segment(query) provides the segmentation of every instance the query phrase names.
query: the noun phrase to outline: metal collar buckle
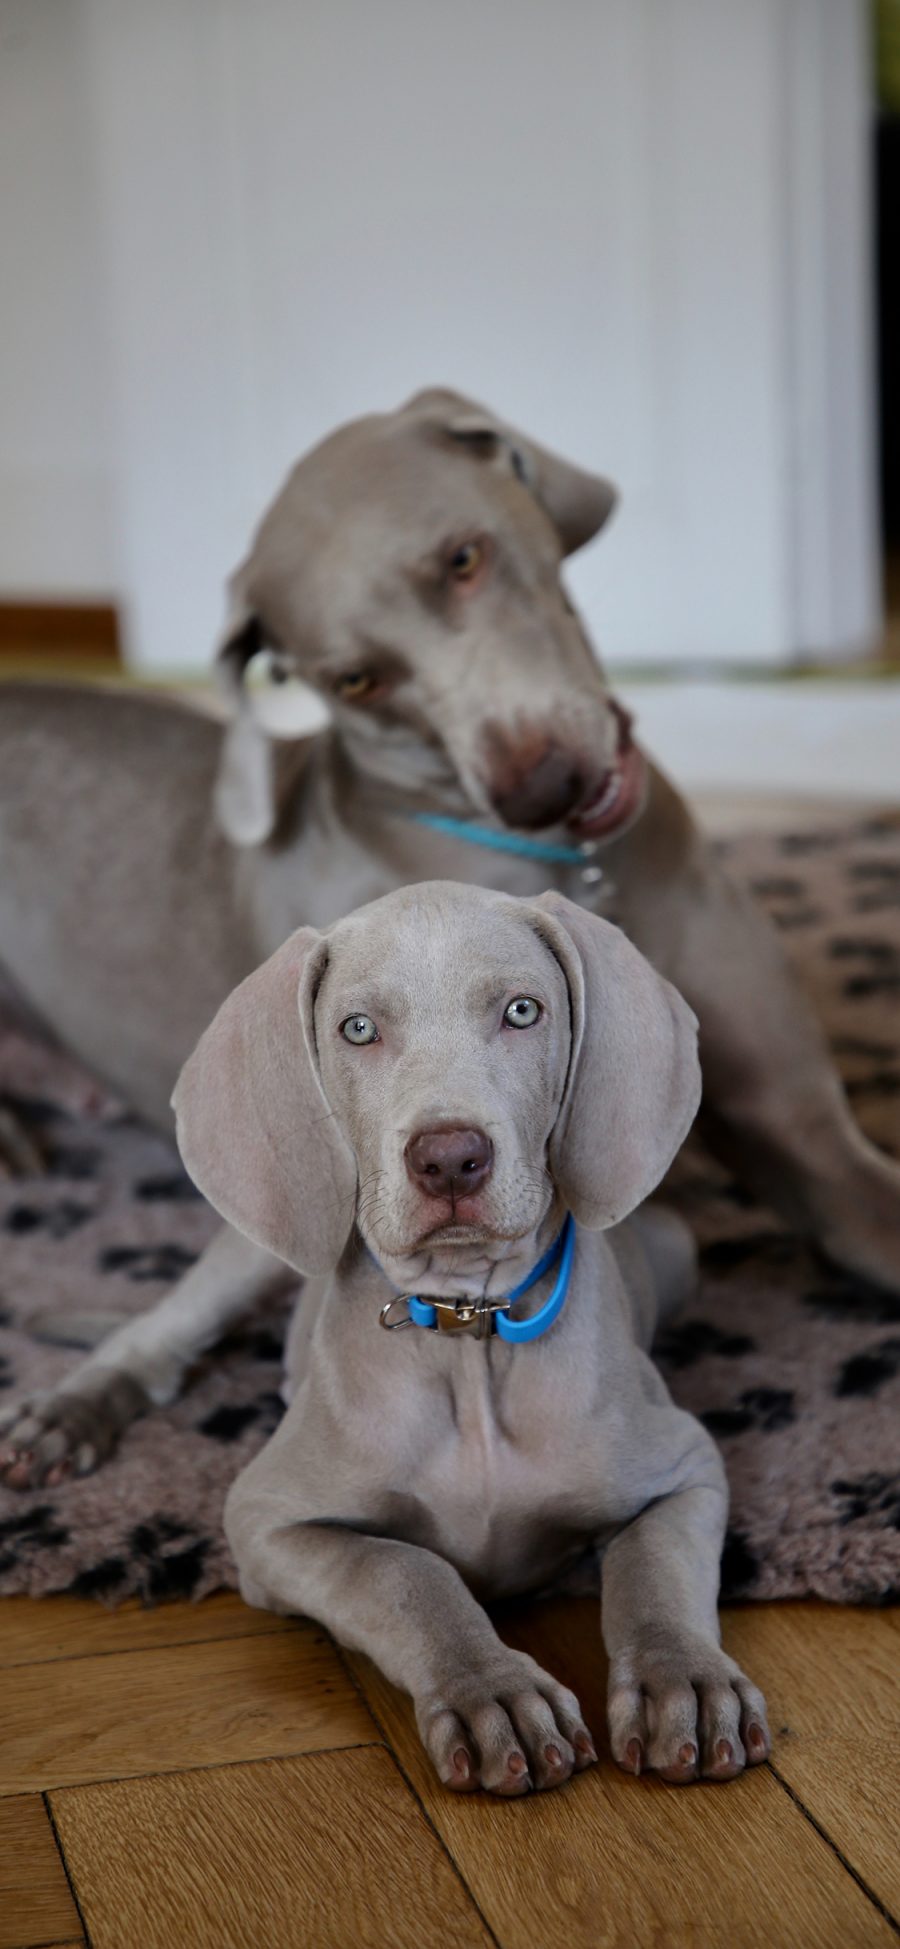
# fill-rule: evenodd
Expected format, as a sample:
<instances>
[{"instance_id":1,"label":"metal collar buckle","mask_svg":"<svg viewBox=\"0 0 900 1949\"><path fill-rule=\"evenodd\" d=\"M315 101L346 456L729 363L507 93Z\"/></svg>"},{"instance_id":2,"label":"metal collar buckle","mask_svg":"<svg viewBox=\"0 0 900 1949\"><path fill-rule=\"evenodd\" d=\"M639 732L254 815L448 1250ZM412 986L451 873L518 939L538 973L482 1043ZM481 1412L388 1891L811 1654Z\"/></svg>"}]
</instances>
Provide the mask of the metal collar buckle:
<instances>
[{"instance_id":1,"label":"metal collar buckle","mask_svg":"<svg viewBox=\"0 0 900 1949\"><path fill-rule=\"evenodd\" d=\"M434 1328L439 1331L454 1333L468 1332L480 1339L487 1337L492 1333L494 1312L507 1310L508 1301L497 1302L486 1298L468 1299L442 1299L430 1297L428 1303L435 1313ZM392 1331L416 1324L408 1312L410 1295L393 1296L382 1308L379 1317L381 1326ZM392 1317L394 1310L401 1307L406 1308L405 1314L396 1318Z\"/></svg>"},{"instance_id":2,"label":"metal collar buckle","mask_svg":"<svg viewBox=\"0 0 900 1949\"><path fill-rule=\"evenodd\" d=\"M455 1300L431 1300L436 1316L436 1326L439 1331L452 1332L470 1332L478 1339L489 1337L493 1327L493 1314L498 1308L490 1300L479 1298L474 1300L461 1299Z\"/></svg>"}]
</instances>

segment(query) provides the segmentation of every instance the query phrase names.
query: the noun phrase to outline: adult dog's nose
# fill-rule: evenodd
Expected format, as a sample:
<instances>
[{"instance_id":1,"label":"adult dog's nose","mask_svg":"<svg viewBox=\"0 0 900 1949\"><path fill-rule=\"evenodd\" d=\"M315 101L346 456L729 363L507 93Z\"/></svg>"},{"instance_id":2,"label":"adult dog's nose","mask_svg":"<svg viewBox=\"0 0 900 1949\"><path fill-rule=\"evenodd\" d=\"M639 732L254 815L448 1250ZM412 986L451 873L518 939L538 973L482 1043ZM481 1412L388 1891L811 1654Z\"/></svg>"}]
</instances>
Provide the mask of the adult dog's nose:
<instances>
[{"instance_id":1,"label":"adult dog's nose","mask_svg":"<svg viewBox=\"0 0 900 1949\"><path fill-rule=\"evenodd\" d=\"M455 1200L474 1194L486 1180L492 1167L493 1147L489 1138L481 1130L457 1128L419 1132L407 1145L405 1156L407 1171L417 1188L429 1196Z\"/></svg>"},{"instance_id":2,"label":"adult dog's nose","mask_svg":"<svg viewBox=\"0 0 900 1949\"><path fill-rule=\"evenodd\" d=\"M508 825L523 828L538 828L559 822L573 812L584 793L585 781L578 761L564 750L551 746L534 758L528 753L517 763L511 759L504 768L505 775L496 779L491 795L501 817Z\"/></svg>"}]
</instances>

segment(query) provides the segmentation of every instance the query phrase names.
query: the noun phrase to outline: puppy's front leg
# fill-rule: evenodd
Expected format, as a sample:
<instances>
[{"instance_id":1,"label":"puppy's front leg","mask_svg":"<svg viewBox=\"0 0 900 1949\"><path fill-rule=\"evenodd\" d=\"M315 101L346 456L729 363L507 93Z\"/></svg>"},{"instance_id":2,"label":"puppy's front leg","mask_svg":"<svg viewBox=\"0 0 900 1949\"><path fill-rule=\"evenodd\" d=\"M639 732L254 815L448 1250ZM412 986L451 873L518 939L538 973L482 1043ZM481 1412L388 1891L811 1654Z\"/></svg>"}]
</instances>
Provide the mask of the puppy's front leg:
<instances>
[{"instance_id":1,"label":"puppy's front leg","mask_svg":"<svg viewBox=\"0 0 900 1949\"><path fill-rule=\"evenodd\" d=\"M676 1783L702 1776L723 1781L768 1757L770 1742L763 1696L721 1648L717 1609L721 1551L727 1511L725 1482L712 1479L656 1500L608 1546L603 1562L603 1634L610 1661L608 1705L612 1754L620 1766L635 1774L645 1767Z\"/></svg>"},{"instance_id":2,"label":"puppy's front leg","mask_svg":"<svg viewBox=\"0 0 900 1949\"><path fill-rule=\"evenodd\" d=\"M365 1652L394 1684L412 1695L420 1736L440 1778L449 1788L464 1791L479 1787L506 1796L558 1785L597 1757L576 1698L526 1655L506 1647L452 1565L428 1549L329 1523L260 1520L260 1504L248 1501L239 1481L229 1496L225 1527L242 1572L242 1591L249 1603L315 1617L345 1646Z\"/></svg>"}]
</instances>

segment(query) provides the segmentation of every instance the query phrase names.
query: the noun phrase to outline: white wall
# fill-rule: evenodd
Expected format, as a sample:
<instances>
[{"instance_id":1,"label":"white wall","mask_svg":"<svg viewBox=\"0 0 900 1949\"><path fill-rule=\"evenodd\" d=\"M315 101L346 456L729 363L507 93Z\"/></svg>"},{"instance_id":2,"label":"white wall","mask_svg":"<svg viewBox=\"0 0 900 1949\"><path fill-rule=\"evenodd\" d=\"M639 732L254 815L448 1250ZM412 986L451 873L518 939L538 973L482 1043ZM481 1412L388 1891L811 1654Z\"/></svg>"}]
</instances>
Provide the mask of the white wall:
<instances>
[{"instance_id":1,"label":"white wall","mask_svg":"<svg viewBox=\"0 0 900 1949\"><path fill-rule=\"evenodd\" d=\"M116 575L108 417L107 307L81 0L0 0L0 557L0 592L102 594L114 586Z\"/></svg>"},{"instance_id":2,"label":"white wall","mask_svg":"<svg viewBox=\"0 0 900 1949\"><path fill-rule=\"evenodd\" d=\"M624 508L608 538L573 569L574 589L605 652L617 660L778 661L804 651L847 652L875 630L866 280L859 267L866 232L864 0L438 0L68 0L70 22L85 16L105 260L119 574L135 658L148 667L198 667L220 622L223 581L286 465L335 422L436 381L459 385L623 484Z\"/></svg>"}]
</instances>

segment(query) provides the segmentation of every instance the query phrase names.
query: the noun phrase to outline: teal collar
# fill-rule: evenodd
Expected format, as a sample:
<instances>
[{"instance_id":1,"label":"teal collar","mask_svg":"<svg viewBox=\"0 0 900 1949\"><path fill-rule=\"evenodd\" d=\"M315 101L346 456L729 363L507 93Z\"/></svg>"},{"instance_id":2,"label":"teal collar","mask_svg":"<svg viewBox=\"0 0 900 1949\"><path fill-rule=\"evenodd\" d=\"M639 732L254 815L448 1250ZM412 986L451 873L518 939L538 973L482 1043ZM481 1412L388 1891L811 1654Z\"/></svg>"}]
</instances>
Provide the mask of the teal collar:
<instances>
[{"instance_id":1,"label":"teal collar","mask_svg":"<svg viewBox=\"0 0 900 1949\"><path fill-rule=\"evenodd\" d=\"M586 841L576 846L561 845L530 838L516 833L501 831L447 815L423 812L414 812L404 815L414 822L446 835L459 838L479 846L545 863L572 865L584 868L597 850L596 842Z\"/></svg>"},{"instance_id":2,"label":"teal collar","mask_svg":"<svg viewBox=\"0 0 900 1949\"><path fill-rule=\"evenodd\" d=\"M559 1317L567 1298L575 1249L576 1229L572 1215L568 1214L556 1239L529 1274L507 1297L498 1299L423 1300L414 1295L397 1295L381 1308L380 1322L388 1331L410 1325L445 1331L469 1331L481 1339L495 1334L512 1344L528 1343L542 1337ZM509 1317L509 1308L536 1284L558 1262L559 1268L552 1292L542 1307L529 1318L515 1321ZM406 1317L392 1318L393 1309L404 1304L407 1309Z\"/></svg>"}]
</instances>

